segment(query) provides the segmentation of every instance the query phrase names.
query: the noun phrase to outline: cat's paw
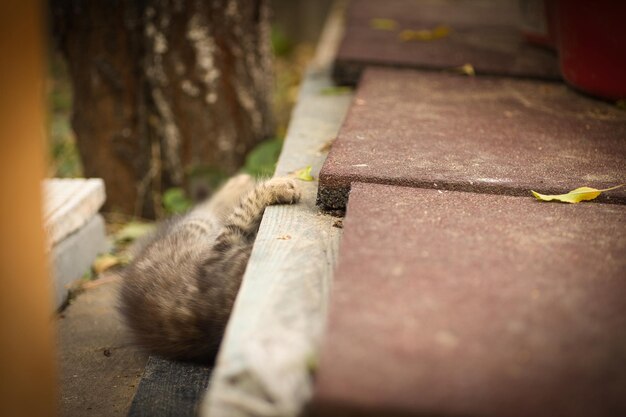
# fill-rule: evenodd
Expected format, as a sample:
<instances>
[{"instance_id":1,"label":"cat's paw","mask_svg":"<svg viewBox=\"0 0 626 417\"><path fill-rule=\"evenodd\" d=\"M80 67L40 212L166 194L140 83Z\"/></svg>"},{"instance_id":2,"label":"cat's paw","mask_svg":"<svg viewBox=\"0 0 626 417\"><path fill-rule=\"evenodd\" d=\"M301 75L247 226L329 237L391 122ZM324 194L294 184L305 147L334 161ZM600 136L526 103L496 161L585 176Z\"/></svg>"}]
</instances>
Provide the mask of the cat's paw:
<instances>
[{"instance_id":1,"label":"cat's paw","mask_svg":"<svg viewBox=\"0 0 626 417\"><path fill-rule=\"evenodd\" d=\"M295 180L290 178L273 178L266 182L267 187L270 192L270 204L295 204L301 199L301 192L299 186Z\"/></svg>"}]
</instances>

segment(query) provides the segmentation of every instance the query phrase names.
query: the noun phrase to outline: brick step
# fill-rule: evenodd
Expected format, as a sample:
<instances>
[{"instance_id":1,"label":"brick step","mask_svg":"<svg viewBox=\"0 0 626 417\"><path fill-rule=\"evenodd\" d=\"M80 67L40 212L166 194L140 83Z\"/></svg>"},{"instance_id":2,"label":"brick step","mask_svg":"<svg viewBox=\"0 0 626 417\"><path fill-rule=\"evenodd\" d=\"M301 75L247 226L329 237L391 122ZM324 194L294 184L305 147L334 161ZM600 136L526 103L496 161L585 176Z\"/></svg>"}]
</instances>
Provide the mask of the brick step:
<instances>
[{"instance_id":1,"label":"brick step","mask_svg":"<svg viewBox=\"0 0 626 417\"><path fill-rule=\"evenodd\" d=\"M584 185L601 189L626 182L626 112L611 104L585 97L562 84L509 78L475 77L412 70L368 69L364 74L343 125L320 174L318 204L333 209L345 207L350 186L353 181L513 195L529 195L531 189L546 193L562 193ZM604 201L626 203L626 188L601 196Z\"/></svg>"},{"instance_id":2,"label":"brick step","mask_svg":"<svg viewBox=\"0 0 626 417\"><path fill-rule=\"evenodd\" d=\"M488 74L531 77L547 79L561 79L556 55L551 51L527 44L520 33L521 17L519 2L515 0L433 0L417 1L395 0L353 0L350 5L346 18L346 32L338 51L335 62L334 77L339 84L356 84L363 69L370 65L405 67L428 69L449 69L471 63L478 74ZM445 25L450 29L449 36L429 41L402 41L398 36L402 29L417 30L432 29L440 25ZM393 19L397 24L396 30L375 30L370 21L377 18Z\"/></svg>"},{"instance_id":3,"label":"brick step","mask_svg":"<svg viewBox=\"0 0 626 417\"><path fill-rule=\"evenodd\" d=\"M572 205L539 202L530 198L356 183L352 186L331 300L327 329L322 346L312 407L317 416L363 415L514 416L626 416L626 247L626 206L588 203Z\"/></svg>"}]
</instances>

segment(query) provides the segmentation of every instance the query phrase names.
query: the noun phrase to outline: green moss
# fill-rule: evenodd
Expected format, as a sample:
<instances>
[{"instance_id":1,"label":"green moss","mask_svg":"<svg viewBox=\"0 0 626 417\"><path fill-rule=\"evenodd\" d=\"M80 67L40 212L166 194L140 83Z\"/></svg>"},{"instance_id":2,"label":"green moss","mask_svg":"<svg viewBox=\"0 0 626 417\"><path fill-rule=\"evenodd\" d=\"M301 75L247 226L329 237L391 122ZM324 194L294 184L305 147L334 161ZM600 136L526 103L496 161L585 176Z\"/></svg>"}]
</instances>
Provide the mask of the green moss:
<instances>
[{"instance_id":1,"label":"green moss","mask_svg":"<svg viewBox=\"0 0 626 417\"><path fill-rule=\"evenodd\" d=\"M247 155L244 167L244 171L251 175L258 177L267 177L272 176L275 170L277 161L281 151L283 143L283 139L275 138L263 142L258 145Z\"/></svg>"},{"instance_id":2,"label":"green moss","mask_svg":"<svg viewBox=\"0 0 626 417\"><path fill-rule=\"evenodd\" d=\"M60 55L51 52L49 56L48 97L47 103L48 111L48 146L50 154L51 175L57 177L80 177L84 174L73 130L70 124L72 105L72 90L66 66Z\"/></svg>"},{"instance_id":3,"label":"green moss","mask_svg":"<svg viewBox=\"0 0 626 417\"><path fill-rule=\"evenodd\" d=\"M184 190L178 187L174 187L167 190L163 193L162 198L162 203L165 210L168 214L178 214L186 212L192 206L192 202L187 196Z\"/></svg>"},{"instance_id":4,"label":"green moss","mask_svg":"<svg viewBox=\"0 0 626 417\"><path fill-rule=\"evenodd\" d=\"M294 45L292 40L288 38L284 32L280 28L273 26L271 30L271 41L273 50L275 55L281 57L287 56L292 52Z\"/></svg>"}]
</instances>

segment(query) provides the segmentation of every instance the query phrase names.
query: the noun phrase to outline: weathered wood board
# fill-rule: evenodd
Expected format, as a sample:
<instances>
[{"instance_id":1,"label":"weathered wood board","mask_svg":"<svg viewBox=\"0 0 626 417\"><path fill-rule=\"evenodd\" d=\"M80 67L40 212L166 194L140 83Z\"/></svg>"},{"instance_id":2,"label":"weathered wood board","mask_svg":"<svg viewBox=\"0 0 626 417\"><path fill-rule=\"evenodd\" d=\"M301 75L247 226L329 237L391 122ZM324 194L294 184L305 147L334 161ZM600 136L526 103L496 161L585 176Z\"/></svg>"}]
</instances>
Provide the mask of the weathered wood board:
<instances>
[{"instance_id":1,"label":"weathered wood board","mask_svg":"<svg viewBox=\"0 0 626 417\"><path fill-rule=\"evenodd\" d=\"M49 245L52 246L84 225L96 214L103 204L106 198L103 180L98 178L84 179L60 179L56 178L45 180L43 185L44 203L44 222L49 241Z\"/></svg>"},{"instance_id":2,"label":"weathered wood board","mask_svg":"<svg viewBox=\"0 0 626 417\"><path fill-rule=\"evenodd\" d=\"M315 362L318 343L326 313L326 306L341 233L337 218L320 213L315 204L317 176L332 140L336 135L352 97L351 93L329 94L324 91L332 86L330 78L330 64L341 33L340 19L336 13L331 16L322 38L316 58L303 83L275 175L283 176L310 165L316 181L300 183L303 190L303 200L295 206L270 206L266 211L220 352L207 398L201 409L201 416L296 416L312 394L311 368Z\"/></svg>"}]
</instances>

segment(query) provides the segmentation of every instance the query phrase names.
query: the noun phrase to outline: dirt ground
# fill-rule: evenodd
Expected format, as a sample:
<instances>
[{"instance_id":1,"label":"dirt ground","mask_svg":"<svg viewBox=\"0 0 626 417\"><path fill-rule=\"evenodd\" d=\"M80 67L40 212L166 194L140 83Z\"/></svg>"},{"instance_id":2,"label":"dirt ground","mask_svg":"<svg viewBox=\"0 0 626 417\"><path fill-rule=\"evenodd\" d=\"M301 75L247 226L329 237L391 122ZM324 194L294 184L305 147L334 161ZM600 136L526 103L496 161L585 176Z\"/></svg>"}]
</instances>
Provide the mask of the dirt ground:
<instances>
[{"instance_id":1,"label":"dirt ground","mask_svg":"<svg viewBox=\"0 0 626 417\"><path fill-rule=\"evenodd\" d=\"M90 417L94 416L113 417L126 415L145 366L148 356L130 343L129 337L115 309L117 281L103 282L98 285L93 286L77 296L58 318L57 324L60 384L60 416L65 417Z\"/></svg>"}]
</instances>

